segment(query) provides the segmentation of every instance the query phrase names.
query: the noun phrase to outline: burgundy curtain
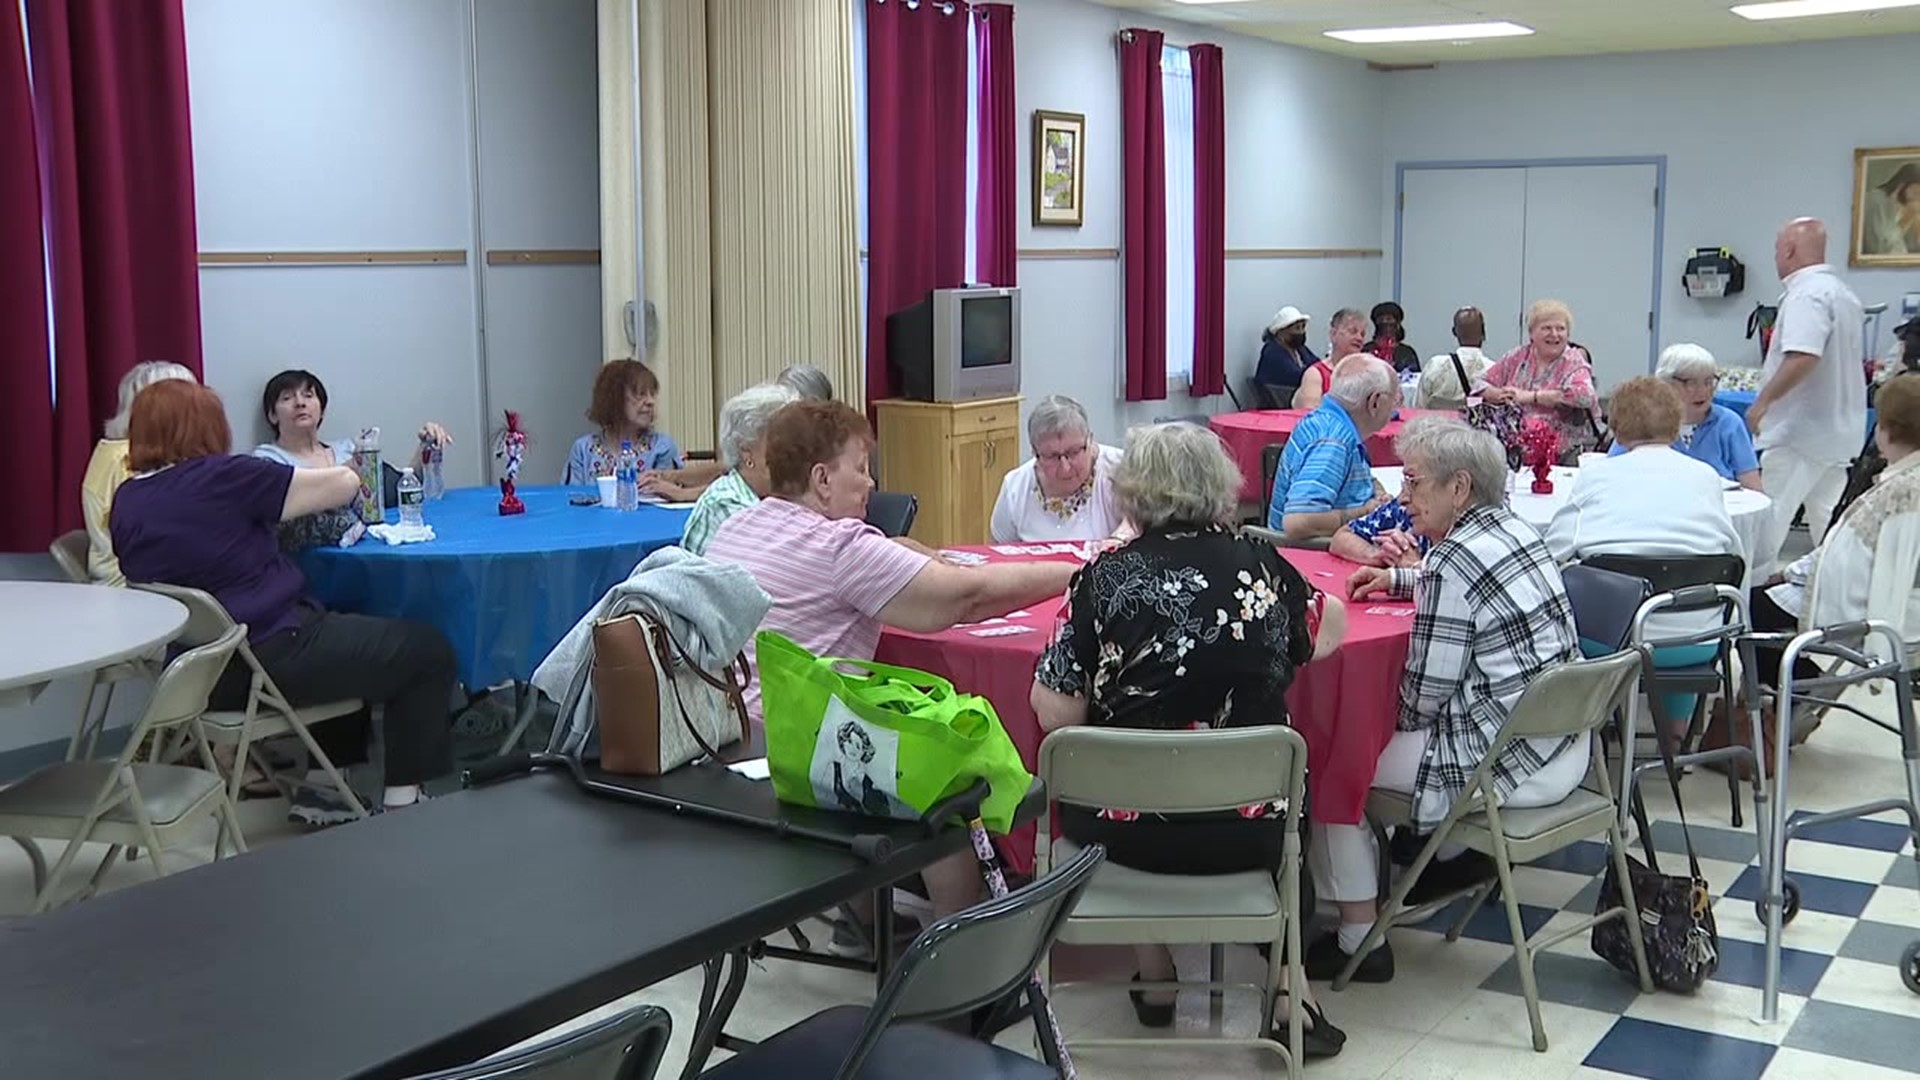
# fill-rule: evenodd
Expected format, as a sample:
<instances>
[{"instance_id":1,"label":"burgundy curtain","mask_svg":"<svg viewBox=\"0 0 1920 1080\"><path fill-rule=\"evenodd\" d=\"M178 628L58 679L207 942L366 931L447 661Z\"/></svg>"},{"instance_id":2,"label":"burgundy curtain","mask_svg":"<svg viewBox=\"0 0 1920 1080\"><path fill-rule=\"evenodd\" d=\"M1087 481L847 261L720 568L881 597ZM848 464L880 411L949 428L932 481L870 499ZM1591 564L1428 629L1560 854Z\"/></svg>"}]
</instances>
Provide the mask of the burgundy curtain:
<instances>
[{"instance_id":1,"label":"burgundy curtain","mask_svg":"<svg viewBox=\"0 0 1920 1080\"><path fill-rule=\"evenodd\" d=\"M983 283L1007 287L1017 285L1018 238L1016 216L1018 211L1017 128L1013 24L1014 10L1009 4L980 4L973 7L977 65L978 128L977 137L978 184L976 194L976 270Z\"/></svg>"},{"instance_id":2,"label":"burgundy curtain","mask_svg":"<svg viewBox=\"0 0 1920 1080\"><path fill-rule=\"evenodd\" d=\"M968 10L957 4L950 15L934 2L911 8L899 0L867 0L868 232L867 401L895 396L895 385L887 363L885 316L924 299L930 289L962 285L965 273L967 208Z\"/></svg>"},{"instance_id":3,"label":"burgundy curtain","mask_svg":"<svg viewBox=\"0 0 1920 1080\"><path fill-rule=\"evenodd\" d=\"M1222 51L1217 45L1197 44L1188 48L1193 82L1194 122L1194 225L1195 282L1194 355L1189 394L1194 397L1217 395L1225 391L1225 144Z\"/></svg>"},{"instance_id":4,"label":"burgundy curtain","mask_svg":"<svg viewBox=\"0 0 1920 1080\"><path fill-rule=\"evenodd\" d=\"M47 332L47 296L43 270L41 207L33 110L26 46L16 6L0 14L0 237L7 238L0 246L0 424L0 460L8 462L9 490L0 517L0 551L19 552L43 548L55 533L58 508L65 502L79 508L77 488L63 501L51 466L55 442Z\"/></svg>"},{"instance_id":5,"label":"burgundy curtain","mask_svg":"<svg viewBox=\"0 0 1920 1080\"><path fill-rule=\"evenodd\" d=\"M201 373L201 344L187 75L181 0L27 0L27 11L36 107L45 171L47 246L52 280L56 391L54 461L61 529L79 525L78 487L102 422L115 411L118 381L133 364L147 359L175 361Z\"/></svg>"},{"instance_id":6,"label":"burgundy curtain","mask_svg":"<svg viewBox=\"0 0 1920 1080\"><path fill-rule=\"evenodd\" d=\"M1132 28L1120 34L1123 121L1125 325L1125 400L1165 400L1167 335L1166 316L1165 142L1162 72L1162 32Z\"/></svg>"}]
</instances>

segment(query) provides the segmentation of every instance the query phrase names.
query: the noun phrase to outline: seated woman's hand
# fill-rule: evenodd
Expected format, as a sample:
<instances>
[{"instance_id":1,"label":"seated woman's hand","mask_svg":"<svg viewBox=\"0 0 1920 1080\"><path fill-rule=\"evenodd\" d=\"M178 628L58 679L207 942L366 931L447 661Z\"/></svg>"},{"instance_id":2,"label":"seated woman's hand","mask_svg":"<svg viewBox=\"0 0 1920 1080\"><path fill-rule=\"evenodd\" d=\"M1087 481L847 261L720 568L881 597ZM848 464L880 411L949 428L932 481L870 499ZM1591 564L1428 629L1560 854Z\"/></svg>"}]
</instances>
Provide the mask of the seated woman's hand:
<instances>
[{"instance_id":1,"label":"seated woman's hand","mask_svg":"<svg viewBox=\"0 0 1920 1080\"><path fill-rule=\"evenodd\" d=\"M1379 538L1377 544L1383 560L1381 565L1391 567L1412 567L1419 563L1421 556L1418 539L1404 530L1394 529L1383 533Z\"/></svg>"},{"instance_id":2,"label":"seated woman's hand","mask_svg":"<svg viewBox=\"0 0 1920 1080\"><path fill-rule=\"evenodd\" d=\"M1564 399L1561 391L1554 389L1543 389L1533 392L1533 404L1544 407L1556 407L1562 404Z\"/></svg>"},{"instance_id":3,"label":"seated woman's hand","mask_svg":"<svg viewBox=\"0 0 1920 1080\"><path fill-rule=\"evenodd\" d=\"M1485 402L1497 405L1511 404L1517 395L1516 391L1509 387L1488 385L1481 390L1480 396Z\"/></svg>"},{"instance_id":4,"label":"seated woman's hand","mask_svg":"<svg viewBox=\"0 0 1920 1080\"><path fill-rule=\"evenodd\" d=\"M638 489L642 492L652 494L669 501L690 501L697 498L699 493L676 482L663 472L644 472L638 479Z\"/></svg>"},{"instance_id":5,"label":"seated woman's hand","mask_svg":"<svg viewBox=\"0 0 1920 1080\"><path fill-rule=\"evenodd\" d=\"M418 438L423 442L428 442L441 448L450 445L454 440L450 433L438 422L428 421L422 425L418 433Z\"/></svg>"},{"instance_id":6,"label":"seated woman's hand","mask_svg":"<svg viewBox=\"0 0 1920 1080\"><path fill-rule=\"evenodd\" d=\"M1390 586L1391 574L1389 569L1382 567L1360 567L1347 580L1347 595L1349 600L1361 600L1373 596L1388 593Z\"/></svg>"}]
</instances>

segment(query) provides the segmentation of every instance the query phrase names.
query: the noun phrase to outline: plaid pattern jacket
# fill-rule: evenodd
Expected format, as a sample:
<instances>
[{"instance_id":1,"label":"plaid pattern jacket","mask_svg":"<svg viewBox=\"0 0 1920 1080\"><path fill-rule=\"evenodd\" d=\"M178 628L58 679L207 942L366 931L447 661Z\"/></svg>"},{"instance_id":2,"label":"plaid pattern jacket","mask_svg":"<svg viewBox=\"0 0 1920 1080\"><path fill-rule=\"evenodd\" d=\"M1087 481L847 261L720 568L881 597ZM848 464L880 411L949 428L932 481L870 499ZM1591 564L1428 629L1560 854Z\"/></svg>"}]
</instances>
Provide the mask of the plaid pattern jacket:
<instances>
[{"instance_id":1,"label":"plaid pattern jacket","mask_svg":"<svg viewBox=\"0 0 1920 1080\"><path fill-rule=\"evenodd\" d=\"M1468 509L1446 537L1433 545L1420 567L1392 571L1392 594L1416 600L1408 659L1399 691L1399 730L1432 729L1432 737L1414 784L1414 817L1422 832L1436 826L1460 796L1526 687L1547 668L1579 658L1572 608L1555 563L1538 533L1505 506ZM1525 780L1573 742L1566 740L1514 740L1495 762L1492 775L1497 795L1504 800Z\"/></svg>"}]
</instances>

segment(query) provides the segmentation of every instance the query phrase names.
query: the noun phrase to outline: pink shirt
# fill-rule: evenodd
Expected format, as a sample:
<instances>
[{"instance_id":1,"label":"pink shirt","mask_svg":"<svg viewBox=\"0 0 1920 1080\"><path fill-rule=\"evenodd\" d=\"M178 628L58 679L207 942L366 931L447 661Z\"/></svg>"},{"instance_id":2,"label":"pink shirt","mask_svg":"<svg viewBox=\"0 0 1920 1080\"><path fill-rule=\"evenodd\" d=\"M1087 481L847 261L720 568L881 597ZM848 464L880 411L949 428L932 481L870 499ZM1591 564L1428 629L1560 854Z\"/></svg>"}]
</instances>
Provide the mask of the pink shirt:
<instances>
[{"instance_id":1,"label":"pink shirt","mask_svg":"<svg viewBox=\"0 0 1920 1080\"><path fill-rule=\"evenodd\" d=\"M813 510L780 497L770 497L729 517L717 530L707 548L706 559L743 565L774 602L760 626L782 634L815 655L870 660L874 657L882 627L878 614L930 559L884 537L880 531L858 519L828 519ZM756 722L762 719L757 659L749 649L753 677L745 695L749 713Z\"/></svg>"}]
</instances>

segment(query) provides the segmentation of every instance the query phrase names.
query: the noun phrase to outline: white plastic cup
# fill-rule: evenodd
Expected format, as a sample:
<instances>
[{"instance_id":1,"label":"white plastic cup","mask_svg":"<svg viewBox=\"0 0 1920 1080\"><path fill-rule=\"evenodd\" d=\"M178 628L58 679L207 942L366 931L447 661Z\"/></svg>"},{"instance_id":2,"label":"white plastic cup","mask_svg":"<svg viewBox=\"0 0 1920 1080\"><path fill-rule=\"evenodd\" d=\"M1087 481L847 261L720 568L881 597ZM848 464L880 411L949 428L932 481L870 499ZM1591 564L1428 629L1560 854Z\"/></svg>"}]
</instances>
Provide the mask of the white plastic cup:
<instances>
[{"instance_id":1,"label":"white plastic cup","mask_svg":"<svg viewBox=\"0 0 1920 1080\"><path fill-rule=\"evenodd\" d=\"M615 476L598 476L596 481L600 503L602 507L612 508L617 506L617 481Z\"/></svg>"},{"instance_id":2,"label":"white plastic cup","mask_svg":"<svg viewBox=\"0 0 1920 1080\"><path fill-rule=\"evenodd\" d=\"M1603 453L1587 452L1579 455L1578 465L1581 469L1606 459L1607 455Z\"/></svg>"}]
</instances>

